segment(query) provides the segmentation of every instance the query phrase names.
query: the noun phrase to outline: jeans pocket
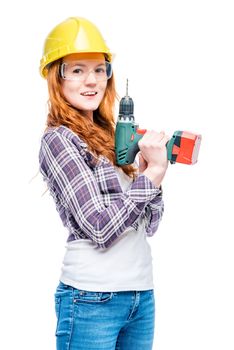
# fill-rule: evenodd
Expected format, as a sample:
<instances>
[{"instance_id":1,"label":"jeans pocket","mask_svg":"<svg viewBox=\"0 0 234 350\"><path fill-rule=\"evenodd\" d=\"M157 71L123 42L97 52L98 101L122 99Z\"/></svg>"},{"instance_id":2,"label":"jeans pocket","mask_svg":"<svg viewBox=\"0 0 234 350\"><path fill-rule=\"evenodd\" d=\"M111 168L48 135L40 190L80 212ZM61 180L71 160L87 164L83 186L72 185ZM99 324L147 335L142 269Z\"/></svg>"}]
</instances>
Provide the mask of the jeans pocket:
<instances>
[{"instance_id":1,"label":"jeans pocket","mask_svg":"<svg viewBox=\"0 0 234 350\"><path fill-rule=\"evenodd\" d=\"M60 297L56 297L55 295L55 312L57 320L59 319L60 307L61 302Z\"/></svg>"},{"instance_id":2,"label":"jeans pocket","mask_svg":"<svg viewBox=\"0 0 234 350\"><path fill-rule=\"evenodd\" d=\"M59 331L60 315L61 302L61 298L56 296L55 296L54 300L55 304L55 312L57 321L56 324L56 328L55 335L58 335Z\"/></svg>"},{"instance_id":3,"label":"jeans pocket","mask_svg":"<svg viewBox=\"0 0 234 350\"><path fill-rule=\"evenodd\" d=\"M55 312L57 320L55 335L58 336L69 336L71 332L72 328L73 318L73 302L72 293L65 293L67 294L55 292L55 297L54 299L55 303Z\"/></svg>"},{"instance_id":4,"label":"jeans pocket","mask_svg":"<svg viewBox=\"0 0 234 350\"><path fill-rule=\"evenodd\" d=\"M74 300L75 303L105 303L111 300L113 296L114 293L112 292L95 292L79 290L79 291L75 297Z\"/></svg>"}]
</instances>

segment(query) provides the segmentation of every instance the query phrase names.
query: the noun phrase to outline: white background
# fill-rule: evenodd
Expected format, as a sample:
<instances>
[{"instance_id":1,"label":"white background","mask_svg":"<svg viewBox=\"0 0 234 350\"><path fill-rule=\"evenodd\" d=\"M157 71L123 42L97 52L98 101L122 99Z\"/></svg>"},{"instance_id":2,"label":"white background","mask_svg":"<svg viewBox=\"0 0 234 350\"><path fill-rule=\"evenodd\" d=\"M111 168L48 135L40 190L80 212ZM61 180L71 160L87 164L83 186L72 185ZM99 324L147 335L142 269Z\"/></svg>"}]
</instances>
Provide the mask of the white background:
<instances>
[{"instance_id":1,"label":"white background","mask_svg":"<svg viewBox=\"0 0 234 350\"><path fill-rule=\"evenodd\" d=\"M116 54L114 66L119 96L125 95L125 79L129 77L129 93L135 103L135 117L141 128L164 130L170 135L178 129L201 133L203 137L198 163L194 166L170 165L164 183L165 214L158 232L150 241L153 255L157 314L154 350L209 350L234 350L234 295L233 272L234 267L233 190L233 133L234 57L233 41L234 27L232 1L201 0L125 1L49 1L45 2L22 1L8 1L0 11L1 39L1 243L0 249L1 283L0 313L2 349L47 350L55 349L54 333L55 323L53 296L59 278L67 234L60 221L52 200L48 193L42 196L45 188L40 175L30 182L38 170L38 152L42 133L45 125L47 92L46 83L39 75L38 70L44 40L49 31L57 24L70 16L82 16L92 21L99 27L112 51Z\"/></svg>"}]
</instances>

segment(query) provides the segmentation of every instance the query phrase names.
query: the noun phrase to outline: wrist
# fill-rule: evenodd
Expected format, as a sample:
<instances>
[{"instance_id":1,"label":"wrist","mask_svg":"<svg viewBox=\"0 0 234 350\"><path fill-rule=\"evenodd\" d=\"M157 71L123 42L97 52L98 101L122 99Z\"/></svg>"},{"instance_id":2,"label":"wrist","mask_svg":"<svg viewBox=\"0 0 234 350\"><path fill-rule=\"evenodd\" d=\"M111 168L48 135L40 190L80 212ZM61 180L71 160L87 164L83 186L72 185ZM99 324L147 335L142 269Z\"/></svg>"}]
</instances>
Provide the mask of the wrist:
<instances>
[{"instance_id":1,"label":"wrist","mask_svg":"<svg viewBox=\"0 0 234 350\"><path fill-rule=\"evenodd\" d=\"M147 176L154 185L159 188L164 177L165 173L165 169L157 166L148 167L150 166L148 166L146 170L142 173L146 176Z\"/></svg>"}]
</instances>

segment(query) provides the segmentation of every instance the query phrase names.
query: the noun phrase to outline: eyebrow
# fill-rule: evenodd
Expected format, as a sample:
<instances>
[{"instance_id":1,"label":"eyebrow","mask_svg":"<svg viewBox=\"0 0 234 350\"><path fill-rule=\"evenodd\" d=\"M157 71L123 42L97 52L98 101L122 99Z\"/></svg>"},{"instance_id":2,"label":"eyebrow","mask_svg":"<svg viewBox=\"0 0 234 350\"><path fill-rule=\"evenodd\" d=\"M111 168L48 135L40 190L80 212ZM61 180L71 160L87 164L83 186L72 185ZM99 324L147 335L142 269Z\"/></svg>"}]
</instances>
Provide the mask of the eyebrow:
<instances>
[{"instance_id":1,"label":"eyebrow","mask_svg":"<svg viewBox=\"0 0 234 350\"><path fill-rule=\"evenodd\" d=\"M87 65L82 63L75 62L71 62L72 65L74 66L87 67ZM96 67L103 66L105 66L105 63L100 63L96 65ZM69 64L69 62L65 62L63 63Z\"/></svg>"}]
</instances>

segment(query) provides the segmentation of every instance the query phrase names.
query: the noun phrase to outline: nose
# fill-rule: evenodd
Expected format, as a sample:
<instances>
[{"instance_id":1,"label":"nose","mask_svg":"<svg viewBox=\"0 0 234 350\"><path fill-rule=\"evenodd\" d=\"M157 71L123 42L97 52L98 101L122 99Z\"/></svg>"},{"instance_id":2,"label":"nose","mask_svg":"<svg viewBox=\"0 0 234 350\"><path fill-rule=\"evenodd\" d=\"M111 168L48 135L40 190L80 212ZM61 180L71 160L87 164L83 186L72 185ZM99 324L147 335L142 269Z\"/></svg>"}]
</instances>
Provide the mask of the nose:
<instances>
[{"instance_id":1,"label":"nose","mask_svg":"<svg viewBox=\"0 0 234 350\"><path fill-rule=\"evenodd\" d=\"M87 75L86 80L85 78L85 83L88 85L93 84L91 85L96 84L97 80L96 79L95 72L91 70Z\"/></svg>"}]
</instances>

